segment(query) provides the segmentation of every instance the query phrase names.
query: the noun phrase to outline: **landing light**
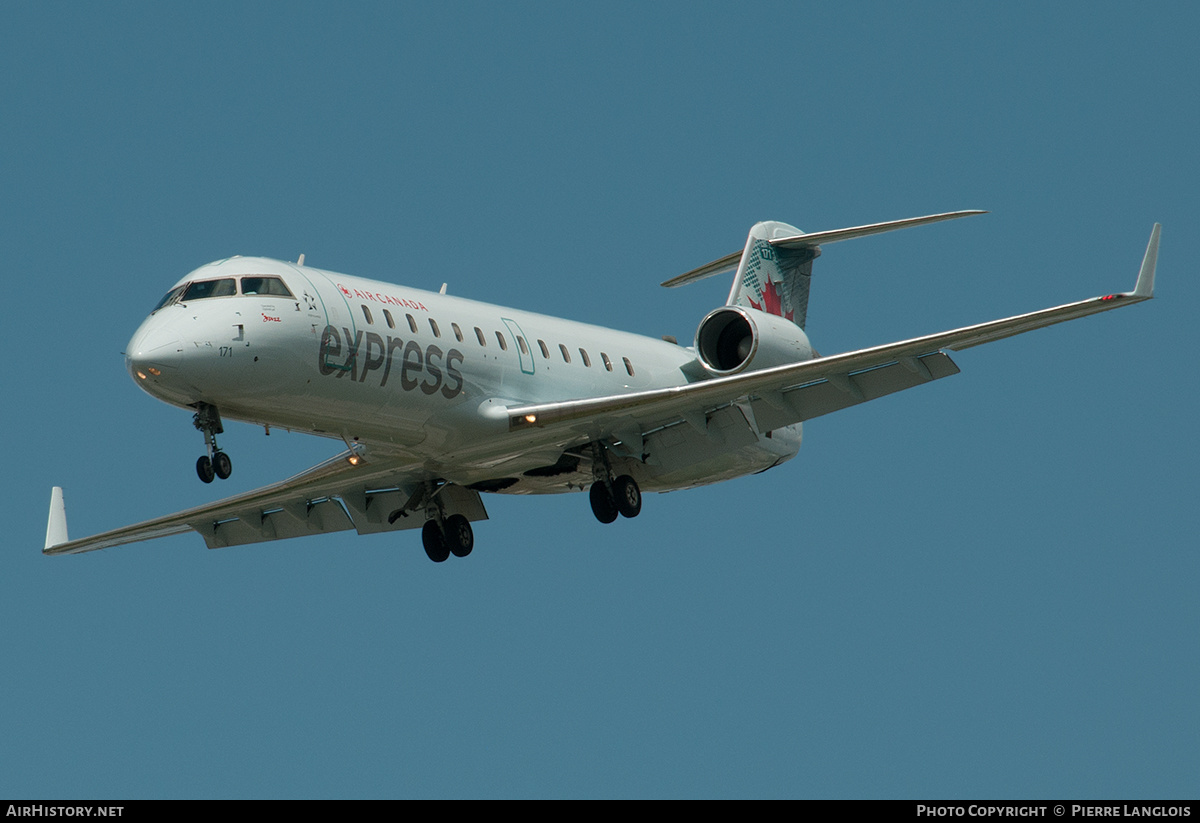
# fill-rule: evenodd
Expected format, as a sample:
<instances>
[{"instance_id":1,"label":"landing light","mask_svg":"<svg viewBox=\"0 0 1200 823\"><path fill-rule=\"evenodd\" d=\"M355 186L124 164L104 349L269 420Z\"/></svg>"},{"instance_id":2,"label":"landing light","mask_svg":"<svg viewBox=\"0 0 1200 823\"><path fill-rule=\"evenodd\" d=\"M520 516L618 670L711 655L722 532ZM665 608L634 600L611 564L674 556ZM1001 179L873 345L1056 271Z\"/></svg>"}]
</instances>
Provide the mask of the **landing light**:
<instances>
[{"instance_id":1,"label":"landing light","mask_svg":"<svg viewBox=\"0 0 1200 823\"><path fill-rule=\"evenodd\" d=\"M357 466L361 462L361 458L357 455L352 455L347 458L350 465Z\"/></svg>"},{"instance_id":2,"label":"landing light","mask_svg":"<svg viewBox=\"0 0 1200 823\"><path fill-rule=\"evenodd\" d=\"M537 418L536 414L528 414L524 416L524 420L528 423L532 424L536 422Z\"/></svg>"},{"instance_id":3,"label":"landing light","mask_svg":"<svg viewBox=\"0 0 1200 823\"><path fill-rule=\"evenodd\" d=\"M147 371L152 375L157 377L161 375L161 371L156 368L152 367L147 367Z\"/></svg>"},{"instance_id":4,"label":"landing light","mask_svg":"<svg viewBox=\"0 0 1200 823\"><path fill-rule=\"evenodd\" d=\"M147 375L141 371L139 369L136 373L138 378L142 380L143 380L147 379Z\"/></svg>"}]
</instances>

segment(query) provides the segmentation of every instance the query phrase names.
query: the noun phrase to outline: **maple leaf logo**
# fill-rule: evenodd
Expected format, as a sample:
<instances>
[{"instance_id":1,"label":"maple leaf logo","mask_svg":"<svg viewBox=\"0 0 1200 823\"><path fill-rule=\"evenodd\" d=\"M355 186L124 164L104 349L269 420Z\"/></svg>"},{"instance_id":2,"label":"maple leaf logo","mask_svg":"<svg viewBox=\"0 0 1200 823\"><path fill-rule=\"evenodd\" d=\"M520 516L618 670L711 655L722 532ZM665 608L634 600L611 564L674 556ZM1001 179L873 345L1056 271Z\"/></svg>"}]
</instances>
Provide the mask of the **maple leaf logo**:
<instances>
[{"instance_id":1,"label":"maple leaf logo","mask_svg":"<svg viewBox=\"0 0 1200 823\"><path fill-rule=\"evenodd\" d=\"M785 315L782 310L782 299L774 281L768 280L762 292L762 304L749 300L752 307L763 312L783 317L789 321L793 321L794 311L788 311Z\"/></svg>"}]
</instances>

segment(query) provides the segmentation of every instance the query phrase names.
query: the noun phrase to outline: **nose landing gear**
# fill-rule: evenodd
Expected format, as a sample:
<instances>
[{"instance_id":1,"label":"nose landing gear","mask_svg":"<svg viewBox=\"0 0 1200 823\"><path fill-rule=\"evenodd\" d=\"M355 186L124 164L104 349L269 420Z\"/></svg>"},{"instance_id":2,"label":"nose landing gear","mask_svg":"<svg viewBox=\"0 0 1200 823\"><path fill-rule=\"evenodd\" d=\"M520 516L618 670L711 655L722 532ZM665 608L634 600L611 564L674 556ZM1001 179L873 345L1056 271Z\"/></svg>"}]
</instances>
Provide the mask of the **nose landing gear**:
<instances>
[{"instance_id":1,"label":"nose landing gear","mask_svg":"<svg viewBox=\"0 0 1200 823\"><path fill-rule=\"evenodd\" d=\"M193 418L193 425L204 434L207 453L198 459L196 465L197 474L203 483L211 483L215 477L226 479L232 474L232 465L230 457L218 448L216 441L216 435L224 432L218 410L214 405L201 403L196 406L197 410Z\"/></svg>"}]
</instances>

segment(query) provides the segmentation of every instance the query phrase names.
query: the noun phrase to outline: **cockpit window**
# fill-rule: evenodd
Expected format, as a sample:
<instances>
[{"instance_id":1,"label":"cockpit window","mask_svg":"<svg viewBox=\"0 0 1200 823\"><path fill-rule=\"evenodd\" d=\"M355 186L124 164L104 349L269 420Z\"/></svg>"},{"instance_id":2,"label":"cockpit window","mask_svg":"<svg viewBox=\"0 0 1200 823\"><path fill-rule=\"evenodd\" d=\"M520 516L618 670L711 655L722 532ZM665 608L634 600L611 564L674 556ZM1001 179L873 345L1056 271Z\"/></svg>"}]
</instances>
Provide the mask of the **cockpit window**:
<instances>
[{"instance_id":1,"label":"cockpit window","mask_svg":"<svg viewBox=\"0 0 1200 823\"><path fill-rule=\"evenodd\" d=\"M176 301L185 288L185 285L181 285L168 292L158 303L154 308L151 313L152 314Z\"/></svg>"},{"instance_id":2,"label":"cockpit window","mask_svg":"<svg viewBox=\"0 0 1200 823\"><path fill-rule=\"evenodd\" d=\"M242 295L279 295L294 299L291 292L279 277L262 276L260 277L243 277L241 281Z\"/></svg>"},{"instance_id":3,"label":"cockpit window","mask_svg":"<svg viewBox=\"0 0 1200 823\"><path fill-rule=\"evenodd\" d=\"M188 286L180 299L184 302L215 297L236 295L236 281L232 278L193 282Z\"/></svg>"}]
</instances>

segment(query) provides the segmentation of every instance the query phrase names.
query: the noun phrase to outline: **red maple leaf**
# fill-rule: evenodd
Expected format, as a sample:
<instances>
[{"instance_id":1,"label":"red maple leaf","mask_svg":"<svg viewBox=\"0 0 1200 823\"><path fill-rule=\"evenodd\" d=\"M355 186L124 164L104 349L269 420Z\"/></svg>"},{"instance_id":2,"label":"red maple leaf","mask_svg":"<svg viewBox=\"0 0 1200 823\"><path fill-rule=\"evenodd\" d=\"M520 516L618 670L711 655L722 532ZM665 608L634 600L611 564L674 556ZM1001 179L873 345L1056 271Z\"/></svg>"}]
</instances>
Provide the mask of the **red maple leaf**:
<instances>
[{"instance_id":1,"label":"red maple leaf","mask_svg":"<svg viewBox=\"0 0 1200 823\"><path fill-rule=\"evenodd\" d=\"M782 311L782 301L780 293L776 290L776 285L774 281L768 280L762 293L762 304L755 303L752 299L749 301L752 307L757 310L778 316L785 317L787 320L792 321L794 312L790 311L785 315Z\"/></svg>"}]
</instances>

